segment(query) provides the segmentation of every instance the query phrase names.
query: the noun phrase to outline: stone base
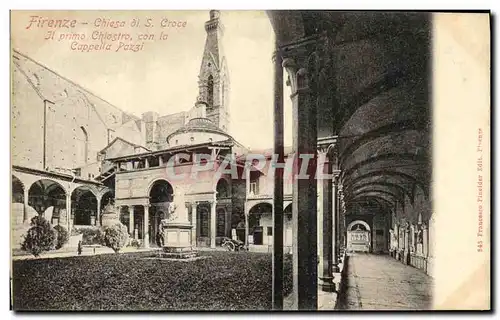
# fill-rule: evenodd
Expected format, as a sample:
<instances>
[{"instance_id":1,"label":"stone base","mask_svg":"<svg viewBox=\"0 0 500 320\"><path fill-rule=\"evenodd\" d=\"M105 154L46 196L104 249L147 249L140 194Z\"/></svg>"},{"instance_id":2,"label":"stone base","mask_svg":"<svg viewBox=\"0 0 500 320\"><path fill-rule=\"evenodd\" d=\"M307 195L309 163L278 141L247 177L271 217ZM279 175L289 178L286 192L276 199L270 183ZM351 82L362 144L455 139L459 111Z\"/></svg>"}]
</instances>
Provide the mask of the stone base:
<instances>
[{"instance_id":1,"label":"stone base","mask_svg":"<svg viewBox=\"0 0 500 320\"><path fill-rule=\"evenodd\" d=\"M325 292L336 292L336 286L334 282L333 284L333 278L331 277L326 278L320 277L319 279L321 280L319 284L320 289Z\"/></svg>"},{"instance_id":2,"label":"stone base","mask_svg":"<svg viewBox=\"0 0 500 320\"><path fill-rule=\"evenodd\" d=\"M183 259L187 259L197 257L199 253L195 250L194 250L192 246L166 246L161 248L158 252L158 256L161 258Z\"/></svg>"}]
</instances>

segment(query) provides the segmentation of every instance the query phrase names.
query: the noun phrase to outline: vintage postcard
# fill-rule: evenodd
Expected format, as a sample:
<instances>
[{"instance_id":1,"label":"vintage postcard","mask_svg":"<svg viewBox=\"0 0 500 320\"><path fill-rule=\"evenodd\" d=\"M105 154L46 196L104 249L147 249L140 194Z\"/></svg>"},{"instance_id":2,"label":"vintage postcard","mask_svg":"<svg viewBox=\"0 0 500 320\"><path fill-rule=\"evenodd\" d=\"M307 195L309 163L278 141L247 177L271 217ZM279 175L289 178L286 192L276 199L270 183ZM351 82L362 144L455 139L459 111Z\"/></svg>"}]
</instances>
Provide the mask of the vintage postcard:
<instances>
[{"instance_id":1,"label":"vintage postcard","mask_svg":"<svg viewBox=\"0 0 500 320\"><path fill-rule=\"evenodd\" d=\"M11 11L11 227L11 307L13 311L286 310L490 310L490 12L457 13L386 11L229 11L215 10L198 11Z\"/></svg>"}]
</instances>

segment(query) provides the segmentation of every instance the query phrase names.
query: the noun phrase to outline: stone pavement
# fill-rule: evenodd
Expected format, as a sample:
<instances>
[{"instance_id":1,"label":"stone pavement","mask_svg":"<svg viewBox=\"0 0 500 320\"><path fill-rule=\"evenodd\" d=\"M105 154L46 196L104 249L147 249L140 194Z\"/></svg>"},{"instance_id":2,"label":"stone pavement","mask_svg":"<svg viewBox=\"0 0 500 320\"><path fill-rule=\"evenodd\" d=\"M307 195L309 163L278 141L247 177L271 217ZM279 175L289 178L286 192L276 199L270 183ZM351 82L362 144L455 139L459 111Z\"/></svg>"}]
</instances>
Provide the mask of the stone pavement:
<instances>
[{"instance_id":1,"label":"stone pavement","mask_svg":"<svg viewBox=\"0 0 500 320\"><path fill-rule=\"evenodd\" d=\"M344 265L341 261L338 266L339 266L339 273L333 273L334 279L333 281L335 284L337 292L326 292L321 289L320 285L318 285L318 310L321 311L331 311L335 310L337 305L338 291L340 289L342 278L342 272ZM283 305L283 310L291 311L292 310L297 310L294 304L292 295L290 294L284 298ZM321 270L318 270L318 274L321 274ZM321 282L318 280L318 284Z\"/></svg>"},{"instance_id":2,"label":"stone pavement","mask_svg":"<svg viewBox=\"0 0 500 320\"><path fill-rule=\"evenodd\" d=\"M340 309L349 310L428 310L432 308L432 278L427 275L422 271L413 267L405 265L389 256L383 255L359 254L350 254L347 263L347 274L345 286L341 300L339 303Z\"/></svg>"}]
</instances>

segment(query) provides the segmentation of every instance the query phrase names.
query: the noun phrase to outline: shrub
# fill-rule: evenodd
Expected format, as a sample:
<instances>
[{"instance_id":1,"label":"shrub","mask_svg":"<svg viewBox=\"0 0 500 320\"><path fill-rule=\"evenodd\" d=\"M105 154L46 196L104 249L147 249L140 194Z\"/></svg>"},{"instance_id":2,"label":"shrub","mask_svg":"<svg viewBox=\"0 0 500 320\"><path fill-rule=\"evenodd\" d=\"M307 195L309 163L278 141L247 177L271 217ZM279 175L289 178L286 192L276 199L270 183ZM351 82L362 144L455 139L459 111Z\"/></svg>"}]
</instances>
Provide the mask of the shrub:
<instances>
[{"instance_id":1,"label":"shrub","mask_svg":"<svg viewBox=\"0 0 500 320\"><path fill-rule=\"evenodd\" d=\"M55 247L56 250L62 248L69 240L69 234L65 227L64 227L60 225L57 225L53 228L56 230L57 234L57 239Z\"/></svg>"},{"instance_id":2,"label":"shrub","mask_svg":"<svg viewBox=\"0 0 500 320\"><path fill-rule=\"evenodd\" d=\"M100 244L100 240L99 237L100 231L98 227L84 227L82 228L73 228L72 233L72 235L77 235L82 234L82 245L91 245Z\"/></svg>"},{"instance_id":3,"label":"shrub","mask_svg":"<svg viewBox=\"0 0 500 320\"><path fill-rule=\"evenodd\" d=\"M82 243L83 245L87 245L100 244L99 233L99 229L95 228L86 228L81 230L83 235L82 238Z\"/></svg>"},{"instance_id":4,"label":"shrub","mask_svg":"<svg viewBox=\"0 0 500 320\"><path fill-rule=\"evenodd\" d=\"M54 249L56 244L57 238L57 232L50 224L46 219L41 216L34 216L31 221L31 227L28 231L21 246L22 250L27 251L31 253L37 258L42 252L47 251Z\"/></svg>"},{"instance_id":5,"label":"shrub","mask_svg":"<svg viewBox=\"0 0 500 320\"><path fill-rule=\"evenodd\" d=\"M129 246L131 247L140 248L141 244L137 239L133 239L129 242Z\"/></svg>"},{"instance_id":6,"label":"shrub","mask_svg":"<svg viewBox=\"0 0 500 320\"><path fill-rule=\"evenodd\" d=\"M129 237L127 227L121 223L117 223L117 224L109 226L104 226L100 229L100 233L99 237L101 244L110 248L114 250L116 253L127 244Z\"/></svg>"}]
</instances>

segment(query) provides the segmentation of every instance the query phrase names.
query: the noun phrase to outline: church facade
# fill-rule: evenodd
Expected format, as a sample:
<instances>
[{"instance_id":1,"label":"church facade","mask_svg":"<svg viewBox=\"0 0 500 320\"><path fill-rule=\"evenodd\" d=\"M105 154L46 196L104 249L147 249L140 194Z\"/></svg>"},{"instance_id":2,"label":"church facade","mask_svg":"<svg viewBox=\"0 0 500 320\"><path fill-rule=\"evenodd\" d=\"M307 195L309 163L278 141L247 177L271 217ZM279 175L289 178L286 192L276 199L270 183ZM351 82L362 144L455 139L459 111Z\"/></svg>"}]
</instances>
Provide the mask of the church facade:
<instances>
[{"instance_id":1,"label":"church facade","mask_svg":"<svg viewBox=\"0 0 500 320\"><path fill-rule=\"evenodd\" d=\"M38 214L43 215L53 223L66 226L69 230L99 227L101 223L103 207L113 203L120 215L120 219L129 229L130 235L145 247L153 245L161 220L167 218L169 205L173 202L174 194L183 193L192 229L193 245L215 247L223 236L231 237L231 230L242 224L245 198L245 183L226 174L219 174L221 164L229 162L224 159L235 159L248 151L228 133L230 127L229 104L230 79L221 41L224 31L219 12L212 9L209 20L205 24L206 40L198 77L199 93L192 108L186 111L162 116L155 112L146 112L140 117L127 113L16 50L12 55L12 165L12 203L14 230L13 246L17 246L29 225L30 218ZM203 166L197 157L205 154ZM189 175L197 170L196 177Z\"/></svg>"}]
</instances>

